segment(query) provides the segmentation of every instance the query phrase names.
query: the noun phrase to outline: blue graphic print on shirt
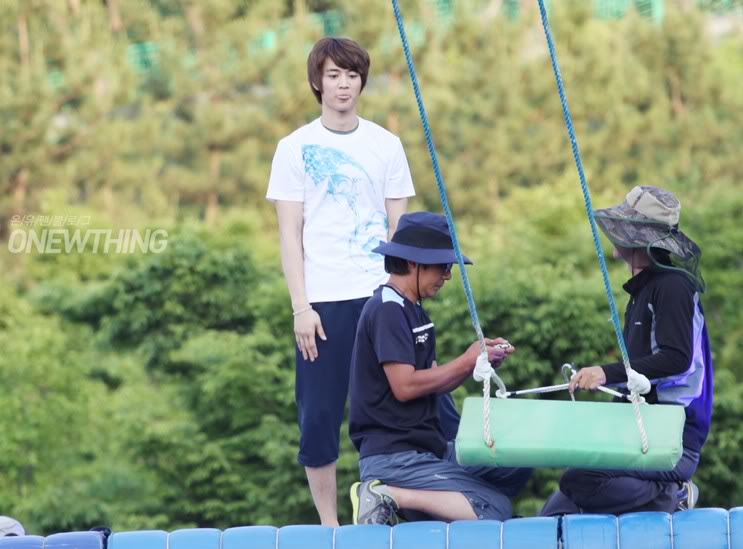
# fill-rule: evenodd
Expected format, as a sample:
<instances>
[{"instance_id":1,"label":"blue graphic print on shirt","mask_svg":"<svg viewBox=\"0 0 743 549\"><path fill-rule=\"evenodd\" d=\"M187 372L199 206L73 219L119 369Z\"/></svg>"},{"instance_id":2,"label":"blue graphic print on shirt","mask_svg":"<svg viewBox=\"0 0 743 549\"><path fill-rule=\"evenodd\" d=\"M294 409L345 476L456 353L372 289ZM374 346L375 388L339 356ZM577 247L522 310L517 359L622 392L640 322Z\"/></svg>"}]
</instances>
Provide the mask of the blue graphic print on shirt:
<instances>
[{"instance_id":1,"label":"blue graphic print on shirt","mask_svg":"<svg viewBox=\"0 0 743 549\"><path fill-rule=\"evenodd\" d=\"M381 255L371 252L380 242L379 234L387 234L388 222L386 213L382 211L375 211L363 218L358 206L359 191L358 183L366 184L376 193L372 179L362 165L346 153L334 148L310 144L301 146L305 173L310 176L315 186L326 184L325 196L348 207L353 217L353 230L348 242L350 259L365 270L375 269L382 259Z\"/></svg>"}]
</instances>

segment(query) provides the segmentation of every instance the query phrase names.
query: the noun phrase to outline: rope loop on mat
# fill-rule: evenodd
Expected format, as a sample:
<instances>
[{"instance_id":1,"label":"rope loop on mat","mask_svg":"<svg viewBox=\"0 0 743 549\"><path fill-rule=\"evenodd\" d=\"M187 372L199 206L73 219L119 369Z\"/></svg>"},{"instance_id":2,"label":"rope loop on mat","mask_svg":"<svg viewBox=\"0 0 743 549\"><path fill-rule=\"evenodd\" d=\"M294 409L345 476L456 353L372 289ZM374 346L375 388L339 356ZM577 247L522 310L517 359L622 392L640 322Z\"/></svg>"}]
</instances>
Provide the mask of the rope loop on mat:
<instances>
[{"instance_id":1,"label":"rope loop on mat","mask_svg":"<svg viewBox=\"0 0 743 549\"><path fill-rule=\"evenodd\" d=\"M483 382L483 438L487 447L493 449L495 444L491 434L490 425L490 379L486 378Z\"/></svg>"},{"instance_id":2,"label":"rope loop on mat","mask_svg":"<svg viewBox=\"0 0 743 549\"><path fill-rule=\"evenodd\" d=\"M391 0L402 45L422 124L443 210L447 220L452 240L453 247L461 275L471 320L479 342L481 353L487 354L487 351L481 326L479 320L456 231L453 216L449 205L443 178L441 174L435 147L432 138L429 124L416 74L415 68L407 38L398 0ZM483 436L488 447L493 448L494 444L490 432L489 404L490 394L490 378L483 379L484 421L484 429ZM492 378L503 392L507 392L504 383L494 371Z\"/></svg>"},{"instance_id":3,"label":"rope loop on mat","mask_svg":"<svg viewBox=\"0 0 743 549\"><path fill-rule=\"evenodd\" d=\"M540 14L563 112L566 127L579 177L594 244L602 275L616 338L620 348L623 362L627 376L632 371L609 279L608 271L599 238L589 191L584 172L577 141L575 134L557 58L546 10L544 0L538 0ZM649 448L648 440L639 406L639 396L636 392L632 391L630 396L636 421L640 434L643 453L647 453Z\"/></svg>"}]
</instances>

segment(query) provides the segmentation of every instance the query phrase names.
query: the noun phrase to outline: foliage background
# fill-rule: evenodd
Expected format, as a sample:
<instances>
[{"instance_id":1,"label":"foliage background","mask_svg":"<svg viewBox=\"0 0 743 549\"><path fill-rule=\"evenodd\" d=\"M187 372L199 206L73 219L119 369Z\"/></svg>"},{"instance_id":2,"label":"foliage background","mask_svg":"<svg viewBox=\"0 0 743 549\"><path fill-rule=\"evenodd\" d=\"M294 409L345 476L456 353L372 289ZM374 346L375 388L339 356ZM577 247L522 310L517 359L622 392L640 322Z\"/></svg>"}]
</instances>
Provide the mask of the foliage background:
<instances>
[{"instance_id":1,"label":"foliage background","mask_svg":"<svg viewBox=\"0 0 743 549\"><path fill-rule=\"evenodd\" d=\"M301 468L295 464L297 433L293 395L293 345L289 302L279 266L275 215L263 197L276 141L319 113L306 82L304 64L310 45L328 31L354 37L372 52L372 75L361 101L361 114L401 135L419 193L410 208L441 211L389 4L376 0L211 0L207 3L185 0L32 0L0 3L0 234L5 242L23 215L91 216L91 228L166 228L171 238L163 254L14 254L0 246L0 426L0 512L18 517L31 532L46 533L108 524L116 530L316 522ZM617 353L544 42L533 6L526 2L404 0L425 100L462 242L477 264L470 273L485 333L504 335L520 349L503 372L507 384L519 388L557 381L561 363L598 364ZM553 30L595 205L618 202L632 185L648 183L672 187L684 204L683 227L704 249L705 305L716 365L714 424L697 476L703 505L729 507L743 503L741 455L743 316L742 215L743 43L740 11L700 11L690 2L666 2L662 21L641 16L631 8L620 18L597 17L594 2L552 3ZM460 283L453 282L428 306L437 323L441 358L458 356L473 337ZM556 484L557 470L540 471L516 505L518 513L533 514ZM344 437L339 473L341 519L351 518L344 491L356 476L356 454ZM625 271L612 263L612 283L622 309ZM469 382L455 397L479 390Z\"/></svg>"}]
</instances>

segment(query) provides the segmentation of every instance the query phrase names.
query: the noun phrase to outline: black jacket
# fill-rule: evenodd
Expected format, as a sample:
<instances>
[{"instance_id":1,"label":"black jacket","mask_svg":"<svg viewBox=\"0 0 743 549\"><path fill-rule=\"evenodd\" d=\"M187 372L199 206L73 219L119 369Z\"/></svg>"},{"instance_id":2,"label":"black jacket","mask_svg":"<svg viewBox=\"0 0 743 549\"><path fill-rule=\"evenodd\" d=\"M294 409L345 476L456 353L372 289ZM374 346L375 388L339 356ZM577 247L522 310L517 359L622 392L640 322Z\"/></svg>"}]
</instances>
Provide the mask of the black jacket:
<instances>
[{"instance_id":1,"label":"black jacket","mask_svg":"<svg viewBox=\"0 0 743 549\"><path fill-rule=\"evenodd\" d=\"M713 383L712 374L712 360L707 331L699 296L690 278L682 273L652 267L644 270L632 278L623 287L631 296L625 313L624 336L632 369L648 377L652 384L651 392L644 396L649 403L679 404L686 407L687 418L684 433L684 445L700 450L707 436L711 419ZM623 364L619 362L602 366L607 379L607 385L621 383L627 380Z\"/></svg>"}]
</instances>

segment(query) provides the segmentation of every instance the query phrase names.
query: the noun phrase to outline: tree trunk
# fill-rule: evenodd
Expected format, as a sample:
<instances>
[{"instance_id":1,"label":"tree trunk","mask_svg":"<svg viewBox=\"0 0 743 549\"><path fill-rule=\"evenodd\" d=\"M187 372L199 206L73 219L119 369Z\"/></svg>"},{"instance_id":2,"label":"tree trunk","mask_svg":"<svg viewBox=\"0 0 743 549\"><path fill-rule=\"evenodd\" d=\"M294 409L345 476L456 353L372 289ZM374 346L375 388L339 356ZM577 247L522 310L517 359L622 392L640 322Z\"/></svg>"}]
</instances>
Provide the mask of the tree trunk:
<instances>
[{"instance_id":1,"label":"tree trunk","mask_svg":"<svg viewBox=\"0 0 743 549\"><path fill-rule=\"evenodd\" d=\"M399 118L397 113L397 109L391 108L388 113L386 122L388 130L396 135L399 135ZM400 79L400 75L395 72L389 74L388 96L392 99L392 105L394 105L395 97L397 93L397 90Z\"/></svg>"},{"instance_id":2,"label":"tree trunk","mask_svg":"<svg viewBox=\"0 0 743 549\"><path fill-rule=\"evenodd\" d=\"M68 6L74 17L78 17L80 13L80 0L68 0Z\"/></svg>"},{"instance_id":3,"label":"tree trunk","mask_svg":"<svg viewBox=\"0 0 743 549\"><path fill-rule=\"evenodd\" d=\"M119 7L118 0L106 0L110 24L110 29L114 34L118 34L122 30L123 26L123 22L120 13Z\"/></svg>"},{"instance_id":4,"label":"tree trunk","mask_svg":"<svg viewBox=\"0 0 743 549\"><path fill-rule=\"evenodd\" d=\"M191 4L186 10L186 19L195 37L197 53L197 55L202 46L202 37L204 33L204 26L200 8L197 4Z\"/></svg>"},{"instance_id":5,"label":"tree trunk","mask_svg":"<svg viewBox=\"0 0 743 549\"><path fill-rule=\"evenodd\" d=\"M680 79L674 70L669 71L668 79L670 91L671 104L673 113L677 117L683 116L686 112L682 89L682 85Z\"/></svg>"},{"instance_id":6,"label":"tree trunk","mask_svg":"<svg viewBox=\"0 0 743 549\"><path fill-rule=\"evenodd\" d=\"M171 208L171 214L173 219L177 219L180 205L180 192L176 190L171 196L170 202Z\"/></svg>"},{"instance_id":7,"label":"tree trunk","mask_svg":"<svg viewBox=\"0 0 743 549\"><path fill-rule=\"evenodd\" d=\"M218 187L221 159L221 151L213 149L210 153L210 187L207 196L207 200L204 219L207 226L212 226L216 220L218 209Z\"/></svg>"},{"instance_id":8,"label":"tree trunk","mask_svg":"<svg viewBox=\"0 0 743 549\"><path fill-rule=\"evenodd\" d=\"M18 14L18 28L19 50L20 61L23 73L27 77L29 76L30 64L30 48L27 16L23 13Z\"/></svg>"},{"instance_id":9,"label":"tree trunk","mask_svg":"<svg viewBox=\"0 0 743 549\"><path fill-rule=\"evenodd\" d=\"M109 88L109 84L107 79L103 76L99 76L94 82L93 89L96 100L99 105L103 104L105 99L108 94Z\"/></svg>"},{"instance_id":10,"label":"tree trunk","mask_svg":"<svg viewBox=\"0 0 743 549\"><path fill-rule=\"evenodd\" d=\"M306 0L294 0L294 16L300 19L303 19L307 12Z\"/></svg>"},{"instance_id":11,"label":"tree trunk","mask_svg":"<svg viewBox=\"0 0 743 549\"><path fill-rule=\"evenodd\" d=\"M22 217L26 212L26 200L28 185L29 172L27 168L23 167L12 177L10 185L11 201L8 211L0 211L0 239L5 240L9 232L10 227L8 223L14 216L18 216Z\"/></svg>"},{"instance_id":12,"label":"tree trunk","mask_svg":"<svg viewBox=\"0 0 743 549\"><path fill-rule=\"evenodd\" d=\"M115 205L114 195L112 187L110 183L106 183L102 190L102 197L104 205L108 219L114 219Z\"/></svg>"},{"instance_id":13,"label":"tree trunk","mask_svg":"<svg viewBox=\"0 0 743 549\"><path fill-rule=\"evenodd\" d=\"M213 226L216 220L218 211L218 193L214 190L210 190L207 196L207 202L205 212L204 221L207 226Z\"/></svg>"},{"instance_id":14,"label":"tree trunk","mask_svg":"<svg viewBox=\"0 0 743 549\"><path fill-rule=\"evenodd\" d=\"M204 33L204 26L199 5L191 4L186 9L186 19L191 30L194 36L195 44L195 53L197 64L200 68L203 68L202 50L203 44L202 38Z\"/></svg>"},{"instance_id":15,"label":"tree trunk","mask_svg":"<svg viewBox=\"0 0 743 549\"><path fill-rule=\"evenodd\" d=\"M499 195L499 183L498 176L496 175L491 178L489 188L489 197L491 197L490 204L490 222L495 223L497 216L499 202L501 198Z\"/></svg>"},{"instance_id":16,"label":"tree trunk","mask_svg":"<svg viewBox=\"0 0 743 549\"><path fill-rule=\"evenodd\" d=\"M26 199L28 188L28 184L29 172L27 168L22 167L15 177L13 188L13 208L12 215L23 215L25 212Z\"/></svg>"},{"instance_id":17,"label":"tree trunk","mask_svg":"<svg viewBox=\"0 0 743 549\"><path fill-rule=\"evenodd\" d=\"M486 20L494 18L498 15L502 8L504 0L490 0L486 7L483 11L483 16Z\"/></svg>"},{"instance_id":18,"label":"tree trunk","mask_svg":"<svg viewBox=\"0 0 743 549\"><path fill-rule=\"evenodd\" d=\"M293 14L298 34L297 40L303 41L307 35L306 21L307 21L306 17L307 11L306 0L294 0L294 12Z\"/></svg>"}]
</instances>

